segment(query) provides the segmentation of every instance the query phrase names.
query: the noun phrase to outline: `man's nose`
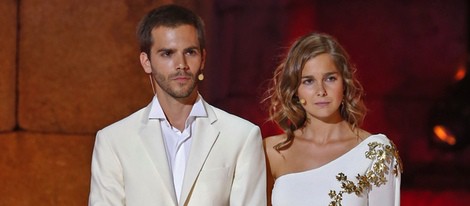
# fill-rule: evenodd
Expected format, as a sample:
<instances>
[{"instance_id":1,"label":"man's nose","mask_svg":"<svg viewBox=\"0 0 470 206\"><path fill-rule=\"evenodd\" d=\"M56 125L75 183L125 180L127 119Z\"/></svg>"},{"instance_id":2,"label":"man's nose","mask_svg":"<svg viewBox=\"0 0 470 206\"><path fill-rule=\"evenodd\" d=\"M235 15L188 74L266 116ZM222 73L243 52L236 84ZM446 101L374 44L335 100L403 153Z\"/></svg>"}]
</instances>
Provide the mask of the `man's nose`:
<instances>
[{"instance_id":1,"label":"man's nose","mask_svg":"<svg viewBox=\"0 0 470 206\"><path fill-rule=\"evenodd\" d=\"M186 58L183 53L182 56L181 54L177 61L179 62L177 62L178 64L177 69L181 69L185 70L189 69L189 67L187 63Z\"/></svg>"}]
</instances>

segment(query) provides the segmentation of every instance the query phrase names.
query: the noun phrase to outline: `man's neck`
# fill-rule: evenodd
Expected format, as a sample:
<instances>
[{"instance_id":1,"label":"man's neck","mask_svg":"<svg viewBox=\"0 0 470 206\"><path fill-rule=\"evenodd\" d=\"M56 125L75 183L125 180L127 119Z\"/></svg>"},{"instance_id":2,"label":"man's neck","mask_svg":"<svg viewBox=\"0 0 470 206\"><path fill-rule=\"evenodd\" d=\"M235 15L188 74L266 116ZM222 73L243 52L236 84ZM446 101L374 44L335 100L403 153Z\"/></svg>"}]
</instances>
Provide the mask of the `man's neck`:
<instances>
[{"instance_id":1,"label":"man's neck","mask_svg":"<svg viewBox=\"0 0 470 206\"><path fill-rule=\"evenodd\" d=\"M177 99L167 95L157 95L157 98L167 119L172 126L182 131L184 130L185 124L186 121L198 96L197 91L195 93L186 98L179 98Z\"/></svg>"}]
</instances>

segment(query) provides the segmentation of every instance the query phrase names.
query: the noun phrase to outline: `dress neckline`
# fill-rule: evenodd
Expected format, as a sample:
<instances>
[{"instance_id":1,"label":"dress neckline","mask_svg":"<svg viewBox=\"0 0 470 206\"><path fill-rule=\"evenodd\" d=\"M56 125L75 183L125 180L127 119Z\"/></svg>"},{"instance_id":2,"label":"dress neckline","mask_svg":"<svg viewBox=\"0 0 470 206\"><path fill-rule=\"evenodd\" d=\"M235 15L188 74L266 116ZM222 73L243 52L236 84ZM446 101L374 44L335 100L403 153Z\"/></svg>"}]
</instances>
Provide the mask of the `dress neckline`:
<instances>
[{"instance_id":1,"label":"dress neckline","mask_svg":"<svg viewBox=\"0 0 470 206\"><path fill-rule=\"evenodd\" d=\"M373 134L369 136L365 138L365 139L355 146L338 157L318 167L309 169L303 171L287 173L282 175L275 179L277 181L283 177L301 174L319 170L328 166L339 160L344 158L347 154L351 153L356 150L363 145L367 143L371 142L374 137L383 136L383 134Z\"/></svg>"}]
</instances>

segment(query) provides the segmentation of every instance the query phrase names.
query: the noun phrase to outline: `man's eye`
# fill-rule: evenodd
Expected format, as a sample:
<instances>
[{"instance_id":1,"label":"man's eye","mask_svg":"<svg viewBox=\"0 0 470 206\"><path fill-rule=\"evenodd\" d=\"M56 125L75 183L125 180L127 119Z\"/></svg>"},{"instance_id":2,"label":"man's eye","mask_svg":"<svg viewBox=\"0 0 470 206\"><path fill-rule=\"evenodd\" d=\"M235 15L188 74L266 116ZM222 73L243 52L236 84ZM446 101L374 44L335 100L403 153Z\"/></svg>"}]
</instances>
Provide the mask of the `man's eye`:
<instances>
[{"instance_id":1,"label":"man's eye","mask_svg":"<svg viewBox=\"0 0 470 206\"><path fill-rule=\"evenodd\" d=\"M165 57L171 56L173 53L172 51L168 51L164 50L159 52L160 56Z\"/></svg>"},{"instance_id":2,"label":"man's eye","mask_svg":"<svg viewBox=\"0 0 470 206\"><path fill-rule=\"evenodd\" d=\"M197 51L195 50L188 50L186 53L189 55L196 55L197 53Z\"/></svg>"}]
</instances>

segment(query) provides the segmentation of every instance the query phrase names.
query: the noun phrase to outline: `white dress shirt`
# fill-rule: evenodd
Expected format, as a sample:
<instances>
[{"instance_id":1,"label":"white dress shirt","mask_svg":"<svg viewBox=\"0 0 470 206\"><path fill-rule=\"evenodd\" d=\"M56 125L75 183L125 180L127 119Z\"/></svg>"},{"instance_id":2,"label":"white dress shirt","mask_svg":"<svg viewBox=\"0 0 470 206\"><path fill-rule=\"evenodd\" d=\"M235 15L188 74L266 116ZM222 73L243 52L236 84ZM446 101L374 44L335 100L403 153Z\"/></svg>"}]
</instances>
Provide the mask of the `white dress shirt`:
<instances>
[{"instance_id":1,"label":"white dress shirt","mask_svg":"<svg viewBox=\"0 0 470 206\"><path fill-rule=\"evenodd\" d=\"M149 114L149 119L159 119L164 139L167 157L173 176L173 180L176 196L179 202L184 177L185 169L189 155L192 139L192 134L194 134L195 126L195 119L198 117L207 117L207 113L202 103L200 95L197 99L185 123L185 126L183 132L171 125L161 107L158 100L155 96L152 102L151 110Z\"/></svg>"}]
</instances>

